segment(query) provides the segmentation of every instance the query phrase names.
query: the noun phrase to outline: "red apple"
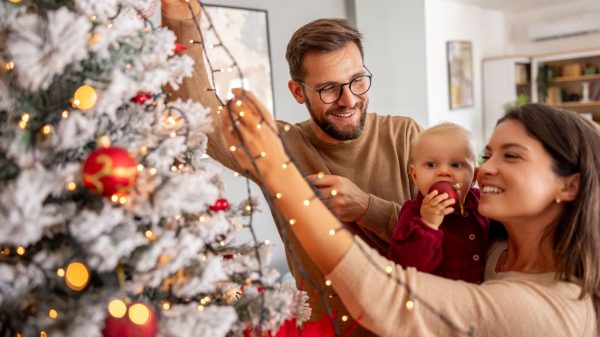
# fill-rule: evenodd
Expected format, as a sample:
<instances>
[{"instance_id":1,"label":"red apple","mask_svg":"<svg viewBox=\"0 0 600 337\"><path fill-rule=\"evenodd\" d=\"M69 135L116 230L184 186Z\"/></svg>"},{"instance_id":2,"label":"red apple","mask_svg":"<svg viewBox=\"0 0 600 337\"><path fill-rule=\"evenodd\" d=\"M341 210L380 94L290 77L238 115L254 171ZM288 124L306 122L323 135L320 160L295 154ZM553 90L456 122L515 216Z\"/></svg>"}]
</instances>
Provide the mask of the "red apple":
<instances>
[{"instance_id":1,"label":"red apple","mask_svg":"<svg viewBox=\"0 0 600 337\"><path fill-rule=\"evenodd\" d=\"M440 181L435 183L429 188L428 194L432 192L433 190L437 190L438 191L438 195L440 194L447 193L449 197L454 199L456 203L452 206L458 210L459 208L459 202L460 202L457 190L454 188L454 184L450 182L446 181Z\"/></svg>"}]
</instances>

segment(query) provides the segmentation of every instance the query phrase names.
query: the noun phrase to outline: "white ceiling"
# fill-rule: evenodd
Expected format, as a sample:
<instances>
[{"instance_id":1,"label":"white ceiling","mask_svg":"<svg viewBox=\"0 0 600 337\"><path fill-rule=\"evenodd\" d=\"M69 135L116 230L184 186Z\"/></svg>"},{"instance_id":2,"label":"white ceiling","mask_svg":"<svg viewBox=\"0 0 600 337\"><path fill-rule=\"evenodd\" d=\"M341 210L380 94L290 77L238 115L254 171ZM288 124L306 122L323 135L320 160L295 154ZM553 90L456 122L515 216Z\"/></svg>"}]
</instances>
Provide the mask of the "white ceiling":
<instances>
[{"instance_id":1,"label":"white ceiling","mask_svg":"<svg viewBox=\"0 0 600 337\"><path fill-rule=\"evenodd\" d=\"M513 12L548 6L559 4L564 4L564 3L580 1L581 0L451 0L453 1L468 4L480 6L481 8L497 10L508 12Z\"/></svg>"}]
</instances>

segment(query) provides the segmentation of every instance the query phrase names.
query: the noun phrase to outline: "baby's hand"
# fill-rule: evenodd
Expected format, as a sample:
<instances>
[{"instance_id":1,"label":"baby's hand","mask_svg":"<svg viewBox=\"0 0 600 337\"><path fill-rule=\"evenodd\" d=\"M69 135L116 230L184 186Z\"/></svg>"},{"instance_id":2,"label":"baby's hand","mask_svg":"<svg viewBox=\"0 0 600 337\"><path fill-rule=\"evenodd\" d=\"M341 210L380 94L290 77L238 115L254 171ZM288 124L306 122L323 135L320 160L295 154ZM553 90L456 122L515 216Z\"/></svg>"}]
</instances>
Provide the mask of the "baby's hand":
<instances>
[{"instance_id":1,"label":"baby's hand","mask_svg":"<svg viewBox=\"0 0 600 337\"><path fill-rule=\"evenodd\" d=\"M438 190L434 190L424 197L420 212L422 220L425 224L433 229L437 230L441 224L445 215L452 213L455 209L451 206L455 203L455 199L449 197L447 193L438 194Z\"/></svg>"}]
</instances>

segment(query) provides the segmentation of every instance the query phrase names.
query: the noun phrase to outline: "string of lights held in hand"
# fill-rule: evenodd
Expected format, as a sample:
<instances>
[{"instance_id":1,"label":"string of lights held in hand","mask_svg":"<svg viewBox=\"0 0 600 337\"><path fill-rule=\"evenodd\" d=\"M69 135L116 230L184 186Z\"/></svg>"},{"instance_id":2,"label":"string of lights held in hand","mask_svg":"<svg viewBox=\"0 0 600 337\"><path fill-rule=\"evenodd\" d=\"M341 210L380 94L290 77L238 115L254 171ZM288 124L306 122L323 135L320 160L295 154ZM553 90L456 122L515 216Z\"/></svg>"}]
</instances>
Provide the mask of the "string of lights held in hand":
<instances>
[{"instance_id":1,"label":"string of lights held in hand","mask_svg":"<svg viewBox=\"0 0 600 337\"><path fill-rule=\"evenodd\" d=\"M65 257L67 263L54 274L30 258L47 244L44 239L26 248L22 246L15 247L2 245L0 261L17 263L22 260L37 267L46 280L48 291L65 286L74 291L79 292L89 286L96 287L98 283L112 283L117 279L123 294L125 301L117 300L109 305L109 313L113 315L111 307L123 307L131 313L152 311L147 305L136 306L136 301L142 298L163 299L163 310L167 310L171 303L189 303L193 301L200 303L198 311L213 300L203 294L183 299L157 289L144 288L140 293L125 293L126 266L120 265L115 272L96 273L80 262L86 260L85 251L80 242L73 236L67 223L65 233L56 234L52 239L67 243L74 248L72 253ZM28 136L29 146L41 145L52 134L61 120L69 118L73 111L84 111L92 108L96 102L96 91L91 85L80 85L85 78L80 74L81 78L69 78L65 87L59 88L57 96L53 91L56 87L52 87L47 91L41 91L37 94L44 97L37 101L38 106L28 106L30 112L23 112L16 123L19 130ZM184 111L171 104L166 104L164 121L155 121L168 126L178 126L170 133L169 138L182 137L187 145L190 132L189 118ZM73 180L66 184L64 194L50 198L47 202L59 204L66 200L77 200L80 206L98 207L99 198L87 189L81 187ZM152 177L157 173L156 169L147 165L147 158L159 149L164 140L159 138L154 144L141 147L136 157L141 159L137 162L129 163L130 167L120 171L135 174L146 170ZM132 100L131 104L143 105L146 112L157 112L158 101L167 97L167 93L138 93ZM112 193L107 195L116 207L126 207L129 200L125 193ZM20 335L5 317L0 316L0 334ZM61 153L49 147L46 150L52 153L51 159L55 162L60 158L66 158L79 162L81 158L72 153ZM138 229L142 231L149 242L156 239L155 233L138 219ZM14 83L15 79L10 72L15 68L11 61L3 64L8 81ZM259 244L254 234L254 249L258 263L258 273L262 278L262 264L258 251ZM172 164L171 171L184 171L186 167L186 157ZM169 182L166 176L157 187L149 193L149 200ZM180 223L186 220L187 215L179 215L172 219L161 219L161 224L172 221ZM135 9L150 29L155 30L150 21ZM59 316L60 312L51 308L48 315L53 319ZM208 252L219 254L220 247L214 247L206 246ZM98 143L107 146L108 135L98 138ZM108 124L103 128L107 132L113 128L112 122L107 120ZM31 97L24 95L16 98L25 102ZM203 214L195 220L202 222L209 214ZM64 284L56 284L56 276L64 279ZM121 12L121 6L118 11L110 20L116 19ZM211 211L217 212L225 210L211 207ZM249 199L247 207L252 207L253 202ZM140 193L136 184L127 187L135 188ZM200 259L205 261L207 255L202 255ZM15 177L11 176L1 178L7 180ZM39 334L46 336L43 330Z\"/></svg>"},{"instance_id":2,"label":"string of lights held in hand","mask_svg":"<svg viewBox=\"0 0 600 337\"><path fill-rule=\"evenodd\" d=\"M397 285L405 288L408 294L404 307L411 312L418 303L424 307L451 329L462 335L471 337L475 336L475 327L461 328L445 315L430 304L415 292L407 283L392 275L393 269L391 265L381 268L359 244L360 249L377 270L394 280ZM253 176L263 189L265 185L256 162L267 155L266 151L255 154L251 153L239 129L240 120L244 117L244 111L236 115L231 108L234 104L241 105L241 101L230 100L223 104L223 100L219 97L215 90L207 87L207 91L213 91L220 104L218 109L220 114L224 110L228 114L232 127L229 131L234 133L239 141L239 146L231 146L229 150L233 152L241 150L250 161L257 176L252 175L248 172L243 172L246 177ZM283 144L284 150L289 160L281 164L282 168L286 169L290 164L294 164L294 160L286 144L283 140L286 132L290 129L289 125L285 126L281 132L272 125L264 122L266 118L262 114L262 110L258 108L252 99L247 99L254 110L260 113L260 121L255 127L263 130L265 125L269 130L277 135ZM188 0L183 0L187 2L202 41L189 41L202 45L209 68L213 86L215 82L215 73L224 71L224 69L214 69L209 59L197 16L194 12ZM275 221L284 242L291 254L292 260L306 279L315 285L316 283L305 271L299 263L297 257L294 253L285 230L282 230L281 225ZM232 62L229 71L233 69L239 74L240 83L244 83L242 71L229 50L223 43L220 37L214 32L219 43L209 47L213 48L222 48L230 58ZM308 208L315 199L326 200L319 189L314 185L309 183L314 195L302 202ZM333 321L333 316L329 305L325 298L324 288L331 286L331 281L326 280L325 287L317 285L321 299L326 307L329 316ZM210 30L215 31L211 19L202 2L198 1L202 9L202 13L208 21ZM274 201L284 197L280 192L267 198L269 207L275 208ZM334 236L341 230L347 230L346 225L339 222L338 227L329 229L329 235ZM287 219L287 225L297 225L297 219ZM338 325L334 324L336 336L340 336ZM246 91L243 89L241 99L247 98ZM335 197L337 190L331 190L331 196ZM328 207L337 218L334 208ZM322 177L324 173L319 173L318 178ZM296 169L300 170L297 164ZM227 108L223 109L224 104Z\"/></svg>"}]
</instances>

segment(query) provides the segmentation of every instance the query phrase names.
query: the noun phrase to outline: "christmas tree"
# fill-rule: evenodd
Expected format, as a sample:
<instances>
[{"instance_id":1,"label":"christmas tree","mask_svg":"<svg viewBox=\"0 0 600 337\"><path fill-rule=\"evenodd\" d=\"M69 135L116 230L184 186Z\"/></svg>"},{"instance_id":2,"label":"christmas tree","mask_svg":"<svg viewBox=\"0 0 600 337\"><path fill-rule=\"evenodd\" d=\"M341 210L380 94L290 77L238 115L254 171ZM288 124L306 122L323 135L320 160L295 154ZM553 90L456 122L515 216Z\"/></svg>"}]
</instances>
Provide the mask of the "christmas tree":
<instances>
[{"instance_id":1,"label":"christmas tree","mask_svg":"<svg viewBox=\"0 0 600 337\"><path fill-rule=\"evenodd\" d=\"M0 336L213 336L260 335L267 331L276 332L288 318L300 324L310 316L305 295L289 285L279 285L277 272L267 267L270 245L258 242L235 247L230 240L256 206L249 200L235 207L229 205L220 184L219 169L203 157L211 124L208 110L193 101L170 100L163 87L167 85L175 89L184 77L191 75L193 60L179 52L185 49L169 30L155 27L147 20L149 7L146 0L9 0L0 4Z\"/></svg>"}]
</instances>

